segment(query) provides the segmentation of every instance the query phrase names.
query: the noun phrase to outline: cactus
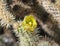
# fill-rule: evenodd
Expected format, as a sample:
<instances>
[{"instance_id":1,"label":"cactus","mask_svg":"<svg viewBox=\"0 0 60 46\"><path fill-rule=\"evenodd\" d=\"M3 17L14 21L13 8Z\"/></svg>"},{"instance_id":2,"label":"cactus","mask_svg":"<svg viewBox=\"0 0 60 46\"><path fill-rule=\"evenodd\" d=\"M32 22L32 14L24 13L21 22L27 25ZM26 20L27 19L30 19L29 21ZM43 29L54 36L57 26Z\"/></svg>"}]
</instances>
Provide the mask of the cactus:
<instances>
[{"instance_id":1,"label":"cactus","mask_svg":"<svg viewBox=\"0 0 60 46\"><path fill-rule=\"evenodd\" d=\"M13 30L13 31L18 38L19 44L17 45L22 46L40 46L40 42L41 44L40 39L37 33L38 31L39 30L35 30L37 26L37 23L34 17L30 15L31 16L26 16L23 21L18 20L20 21L16 21L14 20L15 18L12 13L10 13L7 9L8 5L7 7L6 0L0 0L0 22L3 28L3 26L6 26L7 30L9 26L12 25L14 29ZM49 46L45 41L45 43L44 46L45 44ZM25 22L29 21L28 22L28 23ZM28 25L29 28L27 28ZM31 19L31 23L30 21ZM28 19L28 20L27 21L27 19ZM31 25L32 25L32 26L31 27ZM26 27L26 28L25 29L25 27ZM35 31L36 31L36 32L35 33ZM43 46L43 45L42 44L42 46Z\"/></svg>"}]
</instances>

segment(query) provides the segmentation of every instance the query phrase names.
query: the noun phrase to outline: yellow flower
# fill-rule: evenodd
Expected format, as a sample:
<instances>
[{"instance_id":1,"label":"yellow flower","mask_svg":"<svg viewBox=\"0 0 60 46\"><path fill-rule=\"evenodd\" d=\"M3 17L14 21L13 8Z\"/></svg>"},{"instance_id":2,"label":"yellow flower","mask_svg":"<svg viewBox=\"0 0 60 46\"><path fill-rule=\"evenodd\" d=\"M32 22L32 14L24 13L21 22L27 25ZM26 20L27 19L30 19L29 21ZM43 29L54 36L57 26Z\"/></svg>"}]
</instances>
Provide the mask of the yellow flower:
<instances>
[{"instance_id":1,"label":"yellow flower","mask_svg":"<svg viewBox=\"0 0 60 46\"><path fill-rule=\"evenodd\" d=\"M37 23L33 15L28 15L27 17L26 15L22 23L22 24L25 30L30 31L35 31L33 30L37 27Z\"/></svg>"}]
</instances>

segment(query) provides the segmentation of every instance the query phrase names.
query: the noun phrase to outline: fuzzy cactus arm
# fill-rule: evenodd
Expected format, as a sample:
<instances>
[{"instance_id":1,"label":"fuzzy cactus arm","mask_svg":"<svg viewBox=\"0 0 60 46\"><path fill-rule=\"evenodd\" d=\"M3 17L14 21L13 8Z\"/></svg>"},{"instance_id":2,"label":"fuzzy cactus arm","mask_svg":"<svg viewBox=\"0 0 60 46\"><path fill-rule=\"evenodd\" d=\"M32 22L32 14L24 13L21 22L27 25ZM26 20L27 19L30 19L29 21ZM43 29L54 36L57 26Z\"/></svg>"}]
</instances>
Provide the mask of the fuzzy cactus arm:
<instances>
[{"instance_id":1,"label":"fuzzy cactus arm","mask_svg":"<svg viewBox=\"0 0 60 46\"><path fill-rule=\"evenodd\" d=\"M20 46L35 46L34 42L35 42L35 40L37 40L36 36L33 35L34 30L37 27L37 23L34 17L30 15L29 16L26 16L17 30L15 30L16 36L18 36L19 40L20 41L19 44ZM32 21L32 23L31 23L32 25L29 25L29 22L31 22ZM27 18L30 19L31 21L29 21L27 20ZM25 22L28 21L28 23ZM29 27L30 29L27 29ZM30 27L33 27L33 28ZM36 26L34 27L34 26ZM35 28L33 29L33 28ZM26 28L25 28L26 27ZM31 30L30 30L31 29Z\"/></svg>"}]
</instances>

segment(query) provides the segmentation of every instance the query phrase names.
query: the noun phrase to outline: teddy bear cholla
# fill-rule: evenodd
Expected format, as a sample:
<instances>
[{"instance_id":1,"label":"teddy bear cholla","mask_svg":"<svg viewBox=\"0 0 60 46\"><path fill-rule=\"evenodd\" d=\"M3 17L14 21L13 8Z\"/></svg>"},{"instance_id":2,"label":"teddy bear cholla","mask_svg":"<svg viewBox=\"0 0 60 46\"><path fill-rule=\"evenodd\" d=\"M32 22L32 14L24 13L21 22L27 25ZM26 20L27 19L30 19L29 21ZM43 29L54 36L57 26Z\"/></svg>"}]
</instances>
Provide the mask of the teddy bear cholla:
<instances>
[{"instance_id":1,"label":"teddy bear cholla","mask_svg":"<svg viewBox=\"0 0 60 46\"><path fill-rule=\"evenodd\" d=\"M2 26L6 26L7 29L10 25L13 25L14 30L12 30L16 33L16 37L17 35L19 39L19 46L41 46L39 45L43 46L48 45L46 46L51 46L51 45L48 40L47 42L46 40L44 41L45 40L41 41L40 40L38 34L34 34L37 32L37 29L35 33L34 31L33 34L29 33L28 34L25 30L25 32L23 31L18 33L17 30L18 27L21 22L22 21L18 21L18 22L13 19L15 19L13 15L11 15L13 14L9 12L6 8L6 2L4 0L0 0L0 17L1 21L0 22ZM23 30L25 29L22 29L22 26L21 29ZM23 34L24 34L24 35L23 36ZM43 43L43 44L42 45L42 43ZM56 46L57 46L57 45L56 44Z\"/></svg>"}]
</instances>

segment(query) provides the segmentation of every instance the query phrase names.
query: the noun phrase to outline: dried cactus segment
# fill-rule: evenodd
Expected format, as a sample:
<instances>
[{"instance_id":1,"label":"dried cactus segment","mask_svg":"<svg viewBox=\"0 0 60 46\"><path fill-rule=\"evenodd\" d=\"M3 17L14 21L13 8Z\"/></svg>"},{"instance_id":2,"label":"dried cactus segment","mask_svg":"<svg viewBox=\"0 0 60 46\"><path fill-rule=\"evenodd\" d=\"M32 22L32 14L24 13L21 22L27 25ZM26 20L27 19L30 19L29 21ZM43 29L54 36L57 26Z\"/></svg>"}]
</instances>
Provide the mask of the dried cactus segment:
<instances>
[{"instance_id":1,"label":"dried cactus segment","mask_svg":"<svg viewBox=\"0 0 60 46\"><path fill-rule=\"evenodd\" d=\"M14 18L12 14L8 11L7 10L6 5L7 5L5 1L3 0L1 0L0 3L0 16L1 22L0 20L1 25L6 26L4 25L8 25L15 20L14 19Z\"/></svg>"}]
</instances>

